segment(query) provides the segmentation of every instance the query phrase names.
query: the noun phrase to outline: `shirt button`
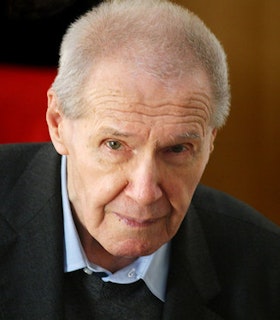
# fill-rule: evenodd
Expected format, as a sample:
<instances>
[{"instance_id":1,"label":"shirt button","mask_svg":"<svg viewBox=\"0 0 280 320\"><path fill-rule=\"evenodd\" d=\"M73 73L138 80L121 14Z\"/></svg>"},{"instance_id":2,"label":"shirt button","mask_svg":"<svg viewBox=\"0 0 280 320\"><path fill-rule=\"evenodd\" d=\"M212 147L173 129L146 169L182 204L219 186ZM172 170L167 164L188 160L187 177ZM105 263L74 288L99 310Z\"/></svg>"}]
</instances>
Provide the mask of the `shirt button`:
<instances>
[{"instance_id":1,"label":"shirt button","mask_svg":"<svg viewBox=\"0 0 280 320\"><path fill-rule=\"evenodd\" d=\"M129 279L130 278L135 278L136 276L136 272L135 268L134 268L130 270L127 275Z\"/></svg>"},{"instance_id":2,"label":"shirt button","mask_svg":"<svg viewBox=\"0 0 280 320\"><path fill-rule=\"evenodd\" d=\"M83 270L86 274L91 275L92 273L92 272L89 268L85 267Z\"/></svg>"}]
</instances>

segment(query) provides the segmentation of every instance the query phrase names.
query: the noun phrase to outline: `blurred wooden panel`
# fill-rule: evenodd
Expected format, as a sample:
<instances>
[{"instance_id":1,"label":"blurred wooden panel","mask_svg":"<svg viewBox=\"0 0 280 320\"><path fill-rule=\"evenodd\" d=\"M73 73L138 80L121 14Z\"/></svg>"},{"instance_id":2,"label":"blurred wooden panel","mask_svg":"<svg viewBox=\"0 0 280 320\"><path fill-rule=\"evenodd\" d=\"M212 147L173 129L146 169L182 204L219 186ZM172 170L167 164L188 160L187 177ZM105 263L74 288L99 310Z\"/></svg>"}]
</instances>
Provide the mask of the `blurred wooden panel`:
<instances>
[{"instance_id":1,"label":"blurred wooden panel","mask_svg":"<svg viewBox=\"0 0 280 320\"><path fill-rule=\"evenodd\" d=\"M200 16L221 41L227 53L230 69L230 78L232 90L232 112L226 127L221 130L216 142L215 149L203 179L204 183L225 191L252 205L276 223L280 224L280 103L280 0L211 0L211 2L204 0L183 0L175 2L182 4Z\"/></svg>"}]
</instances>

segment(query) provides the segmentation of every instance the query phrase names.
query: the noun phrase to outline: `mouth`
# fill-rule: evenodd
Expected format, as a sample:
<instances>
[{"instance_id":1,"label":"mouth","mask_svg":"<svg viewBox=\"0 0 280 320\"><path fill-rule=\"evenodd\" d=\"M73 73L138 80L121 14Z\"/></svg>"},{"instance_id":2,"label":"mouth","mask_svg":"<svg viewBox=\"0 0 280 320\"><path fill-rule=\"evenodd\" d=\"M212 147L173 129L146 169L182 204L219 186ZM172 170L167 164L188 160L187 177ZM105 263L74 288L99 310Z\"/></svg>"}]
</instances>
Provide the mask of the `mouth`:
<instances>
[{"instance_id":1,"label":"mouth","mask_svg":"<svg viewBox=\"0 0 280 320\"><path fill-rule=\"evenodd\" d=\"M122 222L131 227L136 227L141 228L150 226L156 223L160 218L148 219L137 219L125 216L118 213L113 213L117 216L118 220Z\"/></svg>"}]
</instances>

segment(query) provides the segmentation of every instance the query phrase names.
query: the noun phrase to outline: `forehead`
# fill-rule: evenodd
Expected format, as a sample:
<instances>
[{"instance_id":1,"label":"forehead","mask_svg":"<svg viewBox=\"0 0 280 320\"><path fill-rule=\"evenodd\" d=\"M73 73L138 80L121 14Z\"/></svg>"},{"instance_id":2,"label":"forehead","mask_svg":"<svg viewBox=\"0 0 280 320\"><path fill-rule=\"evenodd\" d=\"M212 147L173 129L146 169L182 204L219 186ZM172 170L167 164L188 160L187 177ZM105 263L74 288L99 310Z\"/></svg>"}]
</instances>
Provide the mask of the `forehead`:
<instances>
[{"instance_id":1,"label":"forehead","mask_svg":"<svg viewBox=\"0 0 280 320\"><path fill-rule=\"evenodd\" d=\"M96 114L100 117L105 118L113 118L145 123L163 122L161 124L184 123L188 117L188 121L192 118L201 125L205 126L209 122L211 113L211 93L208 79L205 73L199 70L193 71L177 79L160 79L128 63L116 63L107 61L99 64L92 74L85 88L86 114L91 113Z\"/></svg>"},{"instance_id":2,"label":"forehead","mask_svg":"<svg viewBox=\"0 0 280 320\"><path fill-rule=\"evenodd\" d=\"M149 73L129 62L125 63L105 60L97 65L93 70L85 89L85 94L88 100L92 103L91 99L105 98L111 96L117 99L131 100L140 102L145 102L152 107L163 104L168 100L172 104L183 104L188 101L191 97L196 98L201 97L206 103L210 104L211 91L208 78L205 72L199 69L191 70L187 73L171 79L167 78L159 78L151 73ZM90 104L92 106L96 103Z\"/></svg>"}]
</instances>

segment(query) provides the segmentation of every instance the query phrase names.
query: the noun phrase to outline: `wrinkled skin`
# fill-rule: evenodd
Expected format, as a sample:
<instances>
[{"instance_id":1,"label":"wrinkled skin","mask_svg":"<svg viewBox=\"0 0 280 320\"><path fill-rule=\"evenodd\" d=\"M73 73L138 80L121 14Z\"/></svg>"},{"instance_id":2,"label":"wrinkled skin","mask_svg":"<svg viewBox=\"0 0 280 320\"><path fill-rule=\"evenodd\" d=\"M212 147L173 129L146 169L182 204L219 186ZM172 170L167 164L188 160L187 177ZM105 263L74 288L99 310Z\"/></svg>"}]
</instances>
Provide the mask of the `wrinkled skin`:
<instances>
[{"instance_id":1,"label":"wrinkled skin","mask_svg":"<svg viewBox=\"0 0 280 320\"><path fill-rule=\"evenodd\" d=\"M128 72L132 66L107 62L99 65L90 78L84 92L87 101L84 115L76 119L69 119L60 111L58 99L52 90L48 91L49 104L47 119L52 140L58 153L67 155L68 191L76 224L86 253L89 260L104 267L113 272L127 265L140 256L151 254L175 235L188 209L195 189L200 180L212 150L216 132L210 125L210 118L212 110L210 85L204 72L198 70L178 81L163 82L144 72Z\"/></svg>"}]
</instances>

